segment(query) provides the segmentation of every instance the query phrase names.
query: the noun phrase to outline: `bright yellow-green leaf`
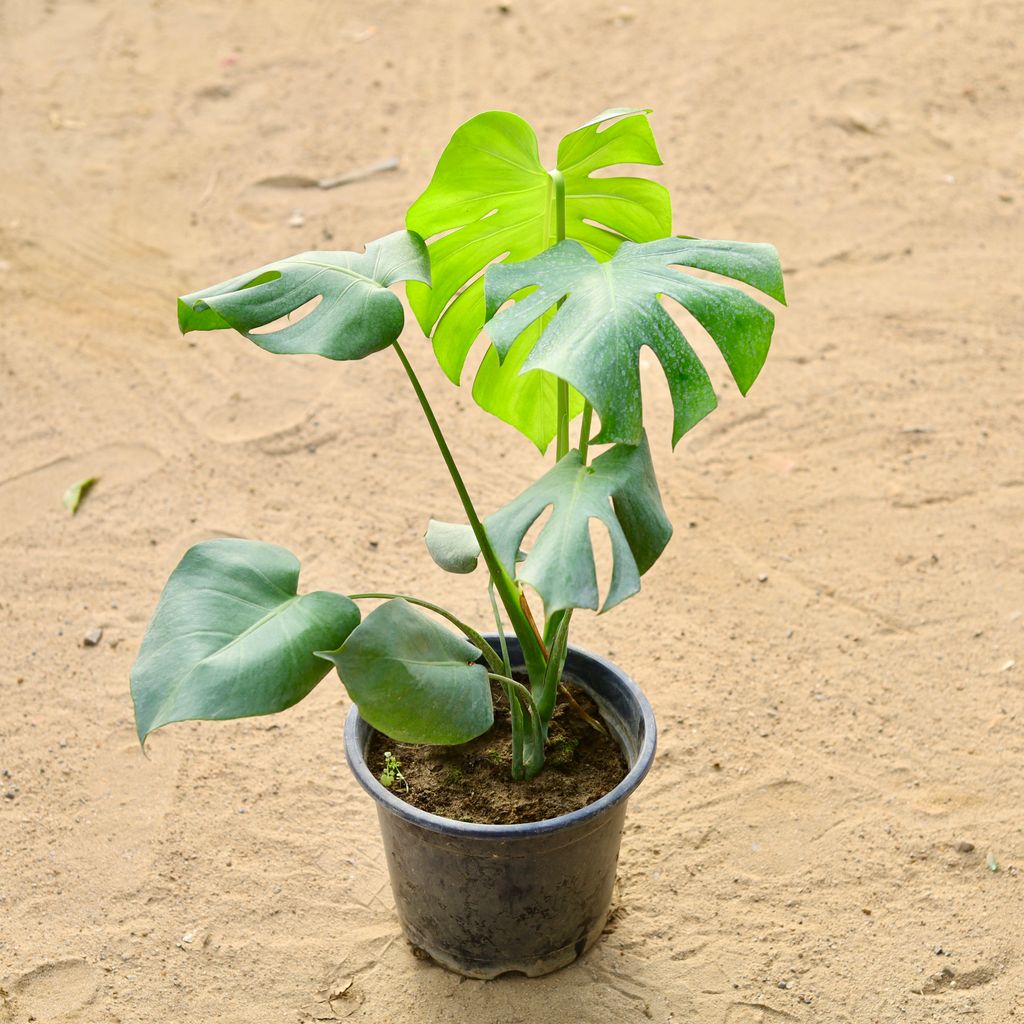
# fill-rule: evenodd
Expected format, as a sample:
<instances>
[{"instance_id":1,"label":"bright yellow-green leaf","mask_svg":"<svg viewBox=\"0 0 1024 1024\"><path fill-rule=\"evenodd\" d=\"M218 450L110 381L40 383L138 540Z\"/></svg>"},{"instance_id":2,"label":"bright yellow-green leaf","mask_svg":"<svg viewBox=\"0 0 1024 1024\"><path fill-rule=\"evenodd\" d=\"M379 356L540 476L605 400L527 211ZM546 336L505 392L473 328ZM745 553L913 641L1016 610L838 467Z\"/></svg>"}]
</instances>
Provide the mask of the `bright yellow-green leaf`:
<instances>
[{"instance_id":1,"label":"bright yellow-green leaf","mask_svg":"<svg viewBox=\"0 0 1024 1024\"><path fill-rule=\"evenodd\" d=\"M455 132L439 161L430 185L408 210L407 226L428 240L433 282L431 287L411 282L406 286L411 305L425 333L432 336L435 355L451 381L459 384L468 355L485 325L485 307L481 272L496 260L528 260L556 242L555 180L541 162L536 135L525 121L512 113L493 111L473 117ZM670 196L660 184L636 177L591 176L616 164L661 164L644 109L607 110L565 137L559 146L556 169L565 182L566 236L580 242L597 260L609 259L624 239L643 242L671 232ZM502 361L489 348L476 375L472 395L482 407L516 427L544 451L556 431L556 382L545 371L520 372L544 325L527 326L510 356ZM582 410L582 399L575 391L571 396L570 416Z\"/></svg>"}]
</instances>

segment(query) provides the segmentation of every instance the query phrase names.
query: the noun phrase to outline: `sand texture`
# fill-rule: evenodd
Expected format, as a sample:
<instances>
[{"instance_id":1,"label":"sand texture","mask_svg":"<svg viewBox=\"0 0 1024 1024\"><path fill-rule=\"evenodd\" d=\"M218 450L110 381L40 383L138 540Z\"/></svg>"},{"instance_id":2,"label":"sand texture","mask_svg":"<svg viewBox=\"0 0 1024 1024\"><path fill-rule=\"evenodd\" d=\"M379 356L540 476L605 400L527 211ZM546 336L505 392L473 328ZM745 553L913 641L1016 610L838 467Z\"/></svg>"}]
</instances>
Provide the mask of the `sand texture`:
<instances>
[{"instance_id":1,"label":"sand texture","mask_svg":"<svg viewBox=\"0 0 1024 1024\"><path fill-rule=\"evenodd\" d=\"M0 1022L532 1022L723 1024L948 1022L1024 1020L1024 464L1023 460L1024 9L1019 2L695 3L403 3L0 0L0 981ZM536 125L548 163L562 134L608 106L650 104L679 233L775 242L783 257L789 297L764 374L743 400L707 340L692 332L721 398L720 408L671 452L669 394L653 357L643 367L655 462L676 536L635 599L606 616L578 615L575 640L623 665L649 693L662 730L655 769L631 802L612 926L600 946L573 967L541 981L467 982L411 955L396 923L372 806L347 772L340 741L348 701L335 675L277 719L173 726L155 735L145 760L134 737L127 676L165 577L190 543L232 534L282 543L301 557L304 588L404 590L441 600L484 628L490 612L481 577L447 577L432 565L420 540L428 515L458 520L459 508L398 361L389 351L355 364L272 357L232 334L177 335L174 297L305 248L355 248L398 227L454 127L482 109L513 109ZM537 451L447 383L413 324L406 340L480 506L489 511L540 473ZM399 167L329 191L259 186L270 175L332 176L392 158ZM73 518L60 503L65 487L93 474L101 478Z\"/></svg>"}]
</instances>

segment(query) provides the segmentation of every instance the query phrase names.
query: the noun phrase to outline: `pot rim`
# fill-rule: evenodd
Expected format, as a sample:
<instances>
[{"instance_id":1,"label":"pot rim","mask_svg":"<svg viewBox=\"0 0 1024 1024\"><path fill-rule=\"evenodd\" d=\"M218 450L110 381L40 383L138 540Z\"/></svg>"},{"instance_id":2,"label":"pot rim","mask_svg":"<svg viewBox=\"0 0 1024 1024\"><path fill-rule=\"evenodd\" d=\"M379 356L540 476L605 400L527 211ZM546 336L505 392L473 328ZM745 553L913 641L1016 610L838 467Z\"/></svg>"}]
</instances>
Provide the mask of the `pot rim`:
<instances>
[{"instance_id":1,"label":"pot rim","mask_svg":"<svg viewBox=\"0 0 1024 1024\"><path fill-rule=\"evenodd\" d=\"M630 796L651 769L656 747L656 722L650 703L638 685L620 668L606 658L570 644L570 652L593 662L615 677L639 708L643 723L643 736L636 759L628 772L617 785L595 801L577 810L551 818L515 824L486 824L453 819L422 810L400 799L381 783L368 768L357 735L362 720L354 703L347 714L344 733L346 759L357 780L372 798L391 813L425 829L462 838L499 839L516 839L551 833L582 824L596 817ZM484 634L485 639L497 641L497 634Z\"/></svg>"}]
</instances>

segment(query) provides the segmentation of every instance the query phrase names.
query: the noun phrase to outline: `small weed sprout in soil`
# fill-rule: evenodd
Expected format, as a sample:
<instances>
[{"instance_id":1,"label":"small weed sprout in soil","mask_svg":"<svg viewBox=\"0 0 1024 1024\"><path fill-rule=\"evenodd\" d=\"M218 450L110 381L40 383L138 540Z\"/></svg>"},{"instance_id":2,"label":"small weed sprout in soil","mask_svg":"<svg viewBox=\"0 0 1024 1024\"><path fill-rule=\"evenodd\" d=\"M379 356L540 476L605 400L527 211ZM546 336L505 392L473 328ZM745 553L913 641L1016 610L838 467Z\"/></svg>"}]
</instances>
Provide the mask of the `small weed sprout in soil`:
<instances>
[{"instance_id":1,"label":"small weed sprout in soil","mask_svg":"<svg viewBox=\"0 0 1024 1024\"><path fill-rule=\"evenodd\" d=\"M383 755L384 767L379 777L380 781L385 787L390 789L397 781L403 785L405 793L409 791L409 786L401 771L400 761L393 755L391 751L385 751Z\"/></svg>"},{"instance_id":2,"label":"small weed sprout in soil","mask_svg":"<svg viewBox=\"0 0 1024 1024\"><path fill-rule=\"evenodd\" d=\"M499 643L493 645L454 612L423 597L370 590L354 594L298 591L299 561L281 546L239 539L210 540L190 548L168 580L131 673L138 738L171 722L271 714L294 705L334 666L361 714L390 744L462 745L488 732L495 721L494 687L507 709L511 779L534 779L541 771L556 710L573 615L580 609L607 611L636 593L673 533L663 509L644 423L639 367L641 349L648 348L662 365L672 400L671 446L715 407L716 397L704 367L661 302L668 297L685 309L714 340L741 392L746 395L766 360L774 326L774 314L744 290L722 283L729 278L785 303L781 267L772 245L708 240L672 233L671 203L666 188L647 178L608 172L616 166L661 164L645 109L613 109L592 119L560 140L554 169L542 165L536 135L524 120L506 111L482 113L458 128L442 154L430 183L407 211L406 227L369 243L363 253L314 251L288 257L178 299L178 320L182 332L233 329L270 353L319 355L342 363L388 351L401 365L462 505L466 523L429 522L424 540L432 558L445 571L468 574L483 560ZM430 401L399 340L406 317L392 286L399 283L444 372L456 386L466 374L467 357L486 331L485 352L471 384L474 400L545 451L553 444L553 464L534 483L486 517L479 513ZM599 590L589 529L595 519L607 530L612 554L610 580ZM524 665L509 663L505 628L517 636ZM557 743L547 754L554 762L572 760L574 749ZM527 551L524 539L547 509L550 514ZM320 304L295 322L287 317L317 298ZM383 601L364 617L356 602Z\"/></svg>"}]
</instances>

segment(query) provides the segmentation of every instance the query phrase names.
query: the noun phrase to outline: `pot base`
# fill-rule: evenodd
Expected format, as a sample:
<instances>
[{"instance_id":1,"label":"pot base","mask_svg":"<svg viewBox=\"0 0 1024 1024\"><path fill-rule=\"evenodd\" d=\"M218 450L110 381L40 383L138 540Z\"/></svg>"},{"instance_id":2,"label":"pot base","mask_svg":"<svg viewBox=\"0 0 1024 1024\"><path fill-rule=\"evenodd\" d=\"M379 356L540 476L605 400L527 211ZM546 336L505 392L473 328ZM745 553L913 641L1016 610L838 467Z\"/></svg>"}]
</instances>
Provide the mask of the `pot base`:
<instances>
[{"instance_id":1,"label":"pot base","mask_svg":"<svg viewBox=\"0 0 1024 1024\"><path fill-rule=\"evenodd\" d=\"M440 966L453 972L472 979L489 981L510 974L518 974L533 978L544 976L568 966L594 946L604 931L608 916L607 912L598 925L593 928L579 941L528 961L499 963L466 959L458 959L441 949L432 951L423 937L414 937L414 930L402 925L408 940L417 954L434 961Z\"/></svg>"}]
</instances>

